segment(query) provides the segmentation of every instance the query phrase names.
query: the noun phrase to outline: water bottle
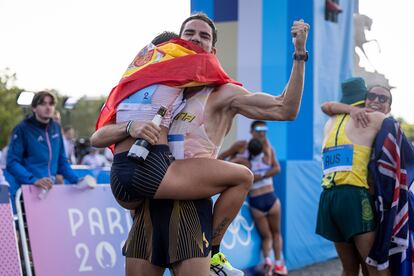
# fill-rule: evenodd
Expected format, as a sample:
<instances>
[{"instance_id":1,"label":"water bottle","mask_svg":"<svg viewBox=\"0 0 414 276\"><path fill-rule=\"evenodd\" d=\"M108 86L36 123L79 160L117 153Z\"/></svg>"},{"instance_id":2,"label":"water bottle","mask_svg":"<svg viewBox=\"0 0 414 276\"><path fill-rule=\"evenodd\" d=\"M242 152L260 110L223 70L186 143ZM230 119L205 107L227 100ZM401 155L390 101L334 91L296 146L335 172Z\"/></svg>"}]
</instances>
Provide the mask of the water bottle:
<instances>
[{"instance_id":1,"label":"water bottle","mask_svg":"<svg viewBox=\"0 0 414 276\"><path fill-rule=\"evenodd\" d=\"M41 200L45 199L47 197L49 190L50 189L47 189L41 188L41 190L39 194L38 193L38 198ZM56 177L55 176L51 176L49 177L52 183L52 185L56 183L55 182Z\"/></svg>"},{"instance_id":2,"label":"water bottle","mask_svg":"<svg viewBox=\"0 0 414 276\"><path fill-rule=\"evenodd\" d=\"M127 156L132 159L137 161L144 162L149 153L151 149L151 145L148 141L144 140L146 139L138 138L132 146L129 151ZM153 119L152 122L158 126L159 126L165 114L166 114L167 108L163 106L161 106L156 114Z\"/></svg>"}]
</instances>

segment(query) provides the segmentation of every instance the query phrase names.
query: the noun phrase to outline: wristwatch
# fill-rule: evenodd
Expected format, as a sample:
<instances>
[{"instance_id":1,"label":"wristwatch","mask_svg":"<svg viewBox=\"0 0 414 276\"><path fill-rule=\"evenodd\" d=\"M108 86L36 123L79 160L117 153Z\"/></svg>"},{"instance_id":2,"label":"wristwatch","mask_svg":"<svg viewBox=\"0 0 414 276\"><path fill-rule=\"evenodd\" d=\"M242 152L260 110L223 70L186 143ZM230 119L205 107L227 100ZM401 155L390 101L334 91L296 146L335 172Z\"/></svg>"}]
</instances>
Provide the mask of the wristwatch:
<instances>
[{"instance_id":1,"label":"wristwatch","mask_svg":"<svg viewBox=\"0 0 414 276\"><path fill-rule=\"evenodd\" d=\"M294 60L301 61L305 61L305 63L308 59L308 51L307 51L303 54L298 54L295 52L294 51L293 58Z\"/></svg>"}]
</instances>

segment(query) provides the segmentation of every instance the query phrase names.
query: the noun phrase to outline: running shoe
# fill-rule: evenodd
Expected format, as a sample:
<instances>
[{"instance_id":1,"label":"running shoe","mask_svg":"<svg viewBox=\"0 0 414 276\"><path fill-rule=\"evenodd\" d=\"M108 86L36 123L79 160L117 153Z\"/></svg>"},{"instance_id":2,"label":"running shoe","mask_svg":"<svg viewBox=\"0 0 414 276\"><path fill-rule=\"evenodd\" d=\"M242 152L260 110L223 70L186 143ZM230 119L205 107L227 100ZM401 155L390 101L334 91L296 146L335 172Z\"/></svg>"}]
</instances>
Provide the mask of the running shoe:
<instances>
[{"instance_id":1,"label":"running shoe","mask_svg":"<svg viewBox=\"0 0 414 276\"><path fill-rule=\"evenodd\" d=\"M210 270L210 276L242 276L244 275L243 271L237 269L233 267L232 266L228 261L223 253L219 252L214 255L211 259Z\"/></svg>"},{"instance_id":2,"label":"running shoe","mask_svg":"<svg viewBox=\"0 0 414 276\"><path fill-rule=\"evenodd\" d=\"M265 257L265 261L263 265L263 275L268 276L273 276L273 265L271 259L267 257L266 259Z\"/></svg>"},{"instance_id":3,"label":"running shoe","mask_svg":"<svg viewBox=\"0 0 414 276\"><path fill-rule=\"evenodd\" d=\"M273 271L273 276L284 275L288 275L288 271L285 265L283 264L279 265L275 265Z\"/></svg>"}]
</instances>

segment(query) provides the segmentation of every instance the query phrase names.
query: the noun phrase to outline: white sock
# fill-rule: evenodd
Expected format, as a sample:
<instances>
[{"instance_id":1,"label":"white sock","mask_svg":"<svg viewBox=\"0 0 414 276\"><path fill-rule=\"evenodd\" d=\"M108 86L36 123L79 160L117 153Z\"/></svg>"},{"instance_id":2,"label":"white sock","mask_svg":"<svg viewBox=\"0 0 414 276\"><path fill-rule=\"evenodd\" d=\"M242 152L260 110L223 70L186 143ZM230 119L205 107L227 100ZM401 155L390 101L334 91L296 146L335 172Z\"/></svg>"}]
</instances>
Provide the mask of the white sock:
<instances>
[{"instance_id":1,"label":"white sock","mask_svg":"<svg viewBox=\"0 0 414 276\"><path fill-rule=\"evenodd\" d=\"M284 264L283 260L281 259L279 260L275 260L275 265L279 266Z\"/></svg>"}]
</instances>

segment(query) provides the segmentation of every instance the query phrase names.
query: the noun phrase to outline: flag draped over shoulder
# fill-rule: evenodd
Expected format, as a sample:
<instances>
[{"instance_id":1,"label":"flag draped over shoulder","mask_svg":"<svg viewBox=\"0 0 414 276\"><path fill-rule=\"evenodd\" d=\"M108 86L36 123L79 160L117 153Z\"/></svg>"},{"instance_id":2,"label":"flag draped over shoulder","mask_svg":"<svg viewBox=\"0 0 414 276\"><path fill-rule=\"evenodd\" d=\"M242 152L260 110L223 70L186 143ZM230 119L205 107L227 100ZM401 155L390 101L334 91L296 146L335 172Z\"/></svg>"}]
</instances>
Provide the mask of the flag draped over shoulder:
<instances>
[{"instance_id":1,"label":"flag draped over shoulder","mask_svg":"<svg viewBox=\"0 0 414 276\"><path fill-rule=\"evenodd\" d=\"M207 85L220 85L228 83L240 84L229 77L224 71L215 55L210 53L205 52L202 48L188 41L180 39L173 39L157 46L151 44L141 50L127 69L117 86L113 88L101 110L99 117L96 124L96 129L100 128L114 119L116 112L116 108L122 100L143 88L157 83L180 88Z\"/></svg>"},{"instance_id":2,"label":"flag draped over shoulder","mask_svg":"<svg viewBox=\"0 0 414 276\"><path fill-rule=\"evenodd\" d=\"M367 259L367 263L376 267L380 270L389 268L392 275L413 275L413 257L414 205L413 183L414 177L414 149L411 143L406 137L402 131L397 121L392 118L386 118L383 123L380 131L377 135L374 145L373 156L369 164L369 171L373 179L375 190L376 212L377 225L375 240Z\"/></svg>"}]
</instances>

